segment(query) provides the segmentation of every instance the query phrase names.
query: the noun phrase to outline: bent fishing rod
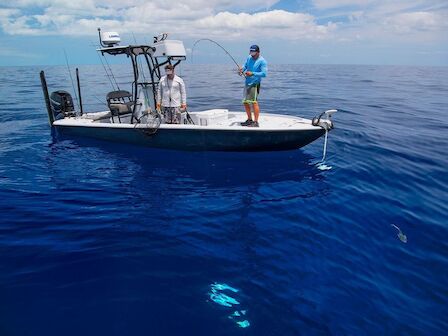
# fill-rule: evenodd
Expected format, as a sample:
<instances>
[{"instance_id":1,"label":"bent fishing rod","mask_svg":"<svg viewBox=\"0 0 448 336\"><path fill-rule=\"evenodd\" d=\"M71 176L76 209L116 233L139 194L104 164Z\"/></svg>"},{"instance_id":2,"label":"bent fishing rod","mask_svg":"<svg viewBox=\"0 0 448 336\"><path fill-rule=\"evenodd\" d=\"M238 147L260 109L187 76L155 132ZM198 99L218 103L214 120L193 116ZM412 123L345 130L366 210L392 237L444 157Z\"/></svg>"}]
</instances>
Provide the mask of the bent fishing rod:
<instances>
[{"instance_id":1,"label":"bent fishing rod","mask_svg":"<svg viewBox=\"0 0 448 336\"><path fill-rule=\"evenodd\" d=\"M195 46L200 42L203 41L208 41L213 43L222 49L232 60L238 68L239 69L241 68L232 55L221 45L217 42L211 39L207 38L203 38L198 40L193 44L192 53L193 54ZM243 73L239 74L245 77L247 76Z\"/></svg>"}]
</instances>

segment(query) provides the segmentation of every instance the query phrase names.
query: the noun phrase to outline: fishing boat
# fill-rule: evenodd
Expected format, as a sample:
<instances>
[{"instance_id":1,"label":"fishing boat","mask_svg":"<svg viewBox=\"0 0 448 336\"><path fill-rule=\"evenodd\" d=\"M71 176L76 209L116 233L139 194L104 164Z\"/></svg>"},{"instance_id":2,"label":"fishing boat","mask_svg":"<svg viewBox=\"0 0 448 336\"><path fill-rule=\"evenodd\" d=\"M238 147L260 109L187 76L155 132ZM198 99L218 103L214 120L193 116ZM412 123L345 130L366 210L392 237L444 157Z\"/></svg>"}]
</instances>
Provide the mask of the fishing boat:
<instances>
[{"instance_id":1,"label":"fishing boat","mask_svg":"<svg viewBox=\"0 0 448 336\"><path fill-rule=\"evenodd\" d=\"M328 132L333 128L332 115L337 110L327 110L311 120L295 116L267 113L262 113L259 119L260 127L247 127L240 124L246 120L246 113L220 108L211 108L207 110L182 112L181 124L165 124L156 108L157 87L162 76L161 68L167 64L176 66L186 59L186 51L182 41L168 39L166 33L155 37L153 45L132 45L120 46L120 36L114 32L102 32L98 29L100 48L96 50L103 56L125 56L130 59L133 72L133 82L130 91L117 89L107 93L106 100L108 109L104 111L88 112L84 111L78 69L76 69L77 91L79 106L77 111L70 92L59 90L49 94L44 71L40 75L50 125L58 134L90 137L108 141L133 144L158 148L195 151L269 151L290 150L302 147L325 135L325 144Z\"/></svg>"}]
</instances>

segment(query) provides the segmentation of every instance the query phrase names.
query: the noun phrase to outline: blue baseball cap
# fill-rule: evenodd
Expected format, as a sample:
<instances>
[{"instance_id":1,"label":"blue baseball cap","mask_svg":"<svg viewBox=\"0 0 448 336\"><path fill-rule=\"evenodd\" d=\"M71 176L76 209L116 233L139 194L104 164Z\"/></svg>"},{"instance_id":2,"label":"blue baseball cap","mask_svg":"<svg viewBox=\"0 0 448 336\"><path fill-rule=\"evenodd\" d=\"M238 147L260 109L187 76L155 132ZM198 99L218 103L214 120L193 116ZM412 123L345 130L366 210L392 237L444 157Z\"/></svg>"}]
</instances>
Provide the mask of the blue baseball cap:
<instances>
[{"instance_id":1,"label":"blue baseball cap","mask_svg":"<svg viewBox=\"0 0 448 336\"><path fill-rule=\"evenodd\" d=\"M250 51L253 52L253 51L255 52L259 52L260 50L258 45L253 45L250 47Z\"/></svg>"}]
</instances>

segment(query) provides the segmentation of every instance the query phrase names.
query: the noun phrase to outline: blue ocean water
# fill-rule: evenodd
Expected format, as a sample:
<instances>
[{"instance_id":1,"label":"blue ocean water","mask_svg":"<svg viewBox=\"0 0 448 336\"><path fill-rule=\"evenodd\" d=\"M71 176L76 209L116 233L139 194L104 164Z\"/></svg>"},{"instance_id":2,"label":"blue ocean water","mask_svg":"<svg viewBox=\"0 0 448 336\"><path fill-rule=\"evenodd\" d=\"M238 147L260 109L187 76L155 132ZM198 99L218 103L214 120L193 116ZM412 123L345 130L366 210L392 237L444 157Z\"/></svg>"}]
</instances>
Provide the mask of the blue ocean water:
<instances>
[{"instance_id":1,"label":"blue ocean water","mask_svg":"<svg viewBox=\"0 0 448 336\"><path fill-rule=\"evenodd\" d=\"M316 166L322 155L322 139L300 150L277 153L190 153L149 149L79 138L59 139L51 135L37 73L45 69L50 90L65 89L74 93L65 67L0 67L0 335L399 335L442 335L448 333L448 174L448 107L448 67L271 65L269 76L263 83L260 99L261 110L310 117L326 109L337 108L334 130L330 133L327 162L333 169L321 172ZM242 82L229 65L217 66L187 64L179 70L187 85L191 111L216 107L241 109ZM80 66L85 109L102 110L110 86L101 66ZM118 82L130 81L128 69L114 66ZM407 239L400 239L394 224Z\"/></svg>"}]
</instances>

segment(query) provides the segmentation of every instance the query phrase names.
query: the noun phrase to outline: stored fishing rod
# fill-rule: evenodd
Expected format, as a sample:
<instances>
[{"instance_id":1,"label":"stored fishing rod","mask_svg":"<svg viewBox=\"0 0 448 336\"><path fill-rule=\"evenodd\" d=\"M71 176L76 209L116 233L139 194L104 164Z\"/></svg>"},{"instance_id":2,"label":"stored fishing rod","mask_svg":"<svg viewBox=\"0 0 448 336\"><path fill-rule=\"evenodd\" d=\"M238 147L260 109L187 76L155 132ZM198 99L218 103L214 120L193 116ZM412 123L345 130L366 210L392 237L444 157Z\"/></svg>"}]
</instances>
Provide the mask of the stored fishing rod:
<instances>
[{"instance_id":1,"label":"stored fishing rod","mask_svg":"<svg viewBox=\"0 0 448 336\"><path fill-rule=\"evenodd\" d=\"M71 81L72 86L76 99L78 106L80 109L81 111L81 108L79 102L78 96L75 88L74 83L71 72L69 64L67 55L65 49L63 49L64 54L67 67Z\"/></svg>"},{"instance_id":2,"label":"stored fishing rod","mask_svg":"<svg viewBox=\"0 0 448 336\"><path fill-rule=\"evenodd\" d=\"M192 55L193 55L195 46L200 42L203 41L207 41L211 42L215 44L223 50L232 60L238 68L239 69L240 69L240 65L239 65L231 54L221 45L217 42L211 39L207 38L203 38L196 41L195 42L193 45L192 51ZM245 77L246 77L243 73L242 75Z\"/></svg>"}]
</instances>

